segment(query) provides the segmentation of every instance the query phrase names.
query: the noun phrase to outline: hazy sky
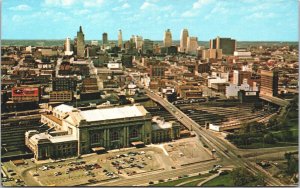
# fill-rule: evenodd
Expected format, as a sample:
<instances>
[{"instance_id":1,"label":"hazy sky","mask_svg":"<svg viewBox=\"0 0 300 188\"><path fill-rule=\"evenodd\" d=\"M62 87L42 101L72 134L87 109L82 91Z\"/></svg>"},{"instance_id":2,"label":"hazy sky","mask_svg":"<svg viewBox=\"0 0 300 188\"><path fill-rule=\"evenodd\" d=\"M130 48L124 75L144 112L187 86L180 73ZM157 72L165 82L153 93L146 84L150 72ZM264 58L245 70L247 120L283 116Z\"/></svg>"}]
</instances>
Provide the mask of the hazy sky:
<instances>
[{"instance_id":1,"label":"hazy sky","mask_svg":"<svg viewBox=\"0 0 300 188\"><path fill-rule=\"evenodd\" d=\"M162 40L164 32L167 28L171 29L174 40L179 40L181 29L188 28L190 36L197 36L199 41L208 40L217 36L226 37L231 37L238 40L251 41L255 40L274 41L298 41L298 30L297 26L298 18L298 0L292 0L64 0L2 0L2 39L63 39L67 37L73 38L78 30L80 25L82 25L86 39L94 39L101 40L103 32L107 32L110 40L117 39L118 30L122 28L123 36L123 40L128 40L132 34L139 35L154 40Z\"/></svg>"}]
</instances>

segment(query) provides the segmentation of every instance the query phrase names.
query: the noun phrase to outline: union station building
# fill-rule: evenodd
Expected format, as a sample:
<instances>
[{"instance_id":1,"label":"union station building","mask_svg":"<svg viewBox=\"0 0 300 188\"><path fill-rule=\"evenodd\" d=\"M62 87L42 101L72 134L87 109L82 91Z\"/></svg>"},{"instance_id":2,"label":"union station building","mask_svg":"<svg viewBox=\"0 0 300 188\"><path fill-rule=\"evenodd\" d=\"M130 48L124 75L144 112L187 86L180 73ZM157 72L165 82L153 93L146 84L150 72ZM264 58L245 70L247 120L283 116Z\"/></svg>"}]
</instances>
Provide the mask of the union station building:
<instances>
[{"instance_id":1,"label":"union station building","mask_svg":"<svg viewBox=\"0 0 300 188\"><path fill-rule=\"evenodd\" d=\"M40 133L35 130L30 130L25 133L25 144L34 152L34 157L38 160L50 158L58 159L73 156L78 156L93 152L100 152L108 150L129 147L137 147L149 144L174 140L180 138L180 125L174 121L166 122L163 118L158 116L152 117L150 113L141 105L137 105L110 107L82 111L74 107L63 104L53 108L50 107L49 112L41 115L41 122L50 127L47 132Z\"/></svg>"}]
</instances>

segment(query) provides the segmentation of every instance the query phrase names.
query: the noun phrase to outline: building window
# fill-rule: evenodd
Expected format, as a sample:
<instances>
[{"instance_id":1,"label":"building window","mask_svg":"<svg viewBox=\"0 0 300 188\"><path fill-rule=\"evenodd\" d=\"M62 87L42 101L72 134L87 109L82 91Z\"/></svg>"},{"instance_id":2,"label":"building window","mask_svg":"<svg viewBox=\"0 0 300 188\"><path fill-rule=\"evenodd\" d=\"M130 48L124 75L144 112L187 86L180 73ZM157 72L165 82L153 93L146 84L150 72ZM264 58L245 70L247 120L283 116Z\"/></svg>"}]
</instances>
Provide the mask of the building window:
<instances>
[{"instance_id":1,"label":"building window","mask_svg":"<svg viewBox=\"0 0 300 188\"><path fill-rule=\"evenodd\" d=\"M138 137L138 132L137 128L133 128L130 133L129 137L132 138Z\"/></svg>"},{"instance_id":2,"label":"building window","mask_svg":"<svg viewBox=\"0 0 300 188\"><path fill-rule=\"evenodd\" d=\"M119 140L119 133L116 131L112 131L110 134L110 140L112 141Z\"/></svg>"},{"instance_id":3,"label":"building window","mask_svg":"<svg viewBox=\"0 0 300 188\"><path fill-rule=\"evenodd\" d=\"M91 135L91 143L99 143L100 141L100 134L99 133L95 133Z\"/></svg>"}]
</instances>

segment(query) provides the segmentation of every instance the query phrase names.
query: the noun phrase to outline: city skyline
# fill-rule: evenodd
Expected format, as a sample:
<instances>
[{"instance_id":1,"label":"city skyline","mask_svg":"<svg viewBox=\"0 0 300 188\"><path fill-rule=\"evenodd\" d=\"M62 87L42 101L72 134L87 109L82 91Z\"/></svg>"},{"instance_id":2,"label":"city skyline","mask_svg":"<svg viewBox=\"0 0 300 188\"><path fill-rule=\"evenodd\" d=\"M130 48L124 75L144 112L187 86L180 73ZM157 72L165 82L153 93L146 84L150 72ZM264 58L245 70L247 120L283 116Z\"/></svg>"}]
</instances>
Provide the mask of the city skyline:
<instances>
[{"instance_id":1,"label":"city skyline","mask_svg":"<svg viewBox=\"0 0 300 188\"><path fill-rule=\"evenodd\" d=\"M163 40L165 30L170 29L174 40L180 40L180 34L182 29L187 28L191 36L198 37L198 41L206 41L217 36L234 38L239 41L297 41L297 2L296 0L287 1L277 0L273 1L269 0L260 1L256 0L222 1L218 0L194 0L187 4L183 1L179 1L175 4L169 4L167 0L139 0L135 1L119 0L114 2L103 0L90 1L72 0L46 0L37 2L32 0L13 1L3 1L2 8L3 6L2 24L6 26L2 31L2 39L64 39L67 37L74 38L79 25L82 25L87 40L101 40L103 31L108 33L108 40L117 40L118 30L122 29L123 41L128 40L133 35L141 35L144 39L159 40Z\"/></svg>"}]
</instances>

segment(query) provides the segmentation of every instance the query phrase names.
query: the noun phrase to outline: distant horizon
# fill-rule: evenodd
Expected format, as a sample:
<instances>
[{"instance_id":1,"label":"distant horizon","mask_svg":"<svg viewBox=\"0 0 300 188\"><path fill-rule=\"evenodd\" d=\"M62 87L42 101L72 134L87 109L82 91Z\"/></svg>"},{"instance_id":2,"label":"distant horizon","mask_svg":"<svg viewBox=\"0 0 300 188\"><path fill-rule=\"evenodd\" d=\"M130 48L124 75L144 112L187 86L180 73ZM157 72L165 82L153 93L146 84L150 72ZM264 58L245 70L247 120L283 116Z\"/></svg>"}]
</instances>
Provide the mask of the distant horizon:
<instances>
[{"instance_id":1,"label":"distant horizon","mask_svg":"<svg viewBox=\"0 0 300 188\"><path fill-rule=\"evenodd\" d=\"M17 41L43 41L41 40L50 41L63 41L67 39L65 38L61 39L1 39L3 42L4 40L8 41L12 40ZM298 44L298 41L283 41L277 40L279 41L271 40L235 40L238 42L297 42ZM102 39L85 39L85 41L102 41ZM149 39L155 42L157 41L162 42L164 41L162 40ZM197 42L209 42L209 40L200 40ZM118 39L110 39L107 41L118 41ZM180 42L180 39L172 39L172 41L176 41ZM125 41L129 41L130 39L126 40L123 40L123 42ZM70 38L72 42L74 39ZM222 38L228 38L226 37L219 37ZM148 39L150 38L146 38L144 39ZM234 39L233 37L232 39Z\"/></svg>"},{"instance_id":2,"label":"distant horizon","mask_svg":"<svg viewBox=\"0 0 300 188\"><path fill-rule=\"evenodd\" d=\"M164 35L165 30L170 29L172 33L172 38L179 40L182 29L188 29L189 36L197 37L201 41L207 41L218 36L224 36L236 39L238 41L298 41L298 0L292 0L285 1L281 0L213 0L191 0L187 2L182 0L177 1L165 0L116 0L112 1L106 0L11 0L7 1L2 1L2 23L5 27L2 28L2 38L9 40L61 40L67 37L74 38L81 24L86 38L90 40L102 39L102 33L105 32L109 34L108 38L117 38L118 30L122 29L123 38L128 39L133 35L141 35L144 39L162 40Z\"/></svg>"}]
</instances>

